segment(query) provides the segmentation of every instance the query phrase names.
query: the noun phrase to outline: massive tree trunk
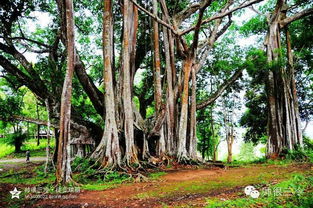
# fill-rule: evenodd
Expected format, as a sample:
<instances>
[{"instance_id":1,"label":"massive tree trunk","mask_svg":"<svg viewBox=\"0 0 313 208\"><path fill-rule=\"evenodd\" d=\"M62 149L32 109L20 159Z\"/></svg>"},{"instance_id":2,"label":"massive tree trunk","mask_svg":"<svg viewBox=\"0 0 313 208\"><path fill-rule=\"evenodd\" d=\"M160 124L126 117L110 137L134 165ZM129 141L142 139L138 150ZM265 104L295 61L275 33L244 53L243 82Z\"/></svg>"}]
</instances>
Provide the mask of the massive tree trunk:
<instances>
[{"instance_id":1,"label":"massive tree trunk","mask_svg":"<svg viewBox=\"0 0 313 208\"><path fill-rule=\"evenodd\" d=\"M115 110L115 102L113 86L113 75L112 71L113 59L113 21L112 4L112 0L104 0L103 31L103 42L104 64L104 72L105 94L105 100L106 112L105 127L104 134L102 140L106 141L105 149L106 147L105 153L106 165L120 165L121 161L121 153L119 143L118 133L117 128Z\"/></svg>"},{"instance_id":2,"label":"massive tree trunk","mask_svg":"<svg viewBox=\"0 0 313 208\"><path fill-rule=\"evenodd\" d=\"M268 130L269 137L268 146L268 154L280 153L282 149L282 129L281 131L282 126L281 115L277 115L281 112L276 104L278 99L276 94L278 93L276 88L279 86L275 81L278 81L277 78L278 73L269 69L267 80L267 91L269 111ZM278 51L276 51L280 49L280 34L278 22L277 17L278 19L278 14L273 14L277 16L273 22L269 25L269 29L266 41L267 53L267 57L269 64L278 59ZM279 83L282 84L284 83Z\"/></svg>"},{"instance_id":3,"label":"massive tree trunk","mask_svg":"<svg viewBox=\"0 0 313 208\"><path fill-rule=\"evenodd\" d=\"M166 85L166 118L164 126L164 134L166 146L166 154L171 155L175 155L177 151L176 144L177 137L175 133L176 129L176 124L177 124L175 115L175 111L177 106L177 104L175 108L175 103L176 103L174 90L176 77L175 63L175 59L174 50L175 44L174 40L172 36L172 31L165 26L162 26L163 32L164 53L165 57L165 63ZM171 24L168 10L165 2L166 1L162 0L158 2L160 2L163 15L163 21L169 24Z\"/></svg>"},{"instance_id":4,"label":"massive tree trunk","mask_svg":"<svg viewBox=\"0 0 313 208\"><path fill-rule=\"evenodd\" d=\"M156 117L158 117L161 109L162 100L162 96L161 75L161 64L160 57L159 36L159 29L158 22L154 20L153 21L153 37L154 67L154 87L155 107L155 113ZM157 151L158 155L161 155L165 153L165 144L163 127L161 127L159 135L160 135L158 140L157 143ZM157 0L153 0L153 13L156 17L158 13L158 5Z\"/></svg>"},{"instance_id":5,"label":"massive tree trunk","mask_svg":"<svg viewBox=\"0 0 313 208\"><path fill-rule=\"evenodd\" d=\"M184 68L183 66L184 77L183 90L181 100L181 109L179 126L178 145L177 156L180 158L187 158L187 148L186 150L187 136L188 116L188 112L189 86L189 82L190 74L192 66L192 59L189 55L184 61Z\"/></svg>"},{"instance_id":6,"label":"massive tree trunk","mask_svg":"<svg viewBox=\"0 0 313 208\"><path fill-rule=\"evenodd\" d=\"M106 109L105 122L105 126L103 136L101 141L97 148L91 156L96 159L101 158L104 166L116 166L121 164L121 153L117 128L115 109L115 99L113 85L113 74L112 70L113 62L113 25L112 0L104 0L103 26L103 47L104 67L103 80L104 78L105 92L105 103Z\"/></svg>"},{"instance_id":7,"label":"massive tree trunk","mask_svg":"<svg viewBox=\"0 0 313 208\"><path fill-rule=\"evenodd\" d=\"M289 79L289 83L291 87L289 90L290 90L292 94L291 95L292 98L291 103L291 109L294 109L291 113L292 126L293 130L292 133L297 140L295 142L301 147L303 147L303 140L301 126L301 121L299 113L299 106L297 92L295 77L292 48L291 45L290 35L287 25L285 28L286 41L287 49L287 55L288 61L287 70L290 75Z\"/></svg>"},{"instance_id":8,"label":"massive tree trunk","mask_svg":"<svg viewBox=\"0 0 313 208\"><path fill-rule=\"evenodd\" d=\"M129 41L131 28L133 22L131 17L133 14L134 7L132 3L128 0L124 0L123 11L123 51L122 55L123 68L122 93L122 97L124 116L124 133L126 146L125 155L125 159L128 164L134 163L138 163L137 150L134 141L134 127L133 108L132 101L131 78L130 55L130 45Z\"/></svg>"},{"instance_id":9,"label":"massive tree trunk","mask_svg":"<svg viewBox=\"0 0 313 208\"><path fill-rule=\"evenodd\" d=\"M175 101L173 87L173 79L176 75L177 74L173 74L173 68L176 66L172 66L171 54L170 47L170 33L166 27L163 27L164 44L165 56L166 75L167 81L167 103L166 126L165 124L167 136L166 137L166 150L167 154L172 155L173 155L176 148L174 147L176 146L174 141L175 133L174 135L175 129L175 122L174 105Z\"/></svg>"},{"instance_id":10,"label":"massive tree trunk","mask_svg":"<svg viewBox=\"0 0 313 208\"><path fill-rule=\"evenodd\" d=\"M232 149L235 136L234 133L234 124L233 115L234 109L236 101L229 96L223 98L223 109L222 107L223 112L223 116L225 132L225 136L227 145L227 153L228 151L227 161L228 163L232 162Z\"/></svg>"},{"instance_id":11,"label":"massive tree trunk","mask_svg":"<svg viewBox=\"0 0 313 208\"><path fill-rule=\"evenodd\" d=\"M71 108L72 86L72 82L75 63L74 31L73 6L72 0L66 0L66 12L67 34L67 69L64 81L62 94L61 101L60 124L60 134L58 146L58 158L57 164L56 179L58 184L66 184L72 181L71 176L70 151L70 134Z\"/></svg>"},{"instance_id":12,"label":"massive tree trunk","mask_svg":"<svg viewBox=\"0 0 313 208\"><path fill-rule=\"evenodd\" d=\"M60 126L60 135L58 145L58 167L57 176L58 182L66 183L70 178L70 168L68 151L70 135L70 129L74 129L81 133L82 137L87 137L94 132L76 123L81 118L70 104L73 70L75 70L77 77L98 114L105 117L105 127L101 141L93 155L94 158L102 158L105 165L115 166L121 164L122 150L125 146L125 159L128 164L138 162L136 142L141 142L134 138L134 125L139 129L138 120L140 116L132 102L134 77L140 64L137 60L136 52L138 19L137 9L138 5L135 0L126 0L120 1L123 15L123 40L121 54L122 66L119 70L119 82L115 86L114 71L114 63L112 17L112 0L104 0L103 31L104 75L105 97L98 89L86 72L84 65L78 54L75 54L73 27L72 1L66 0L56 0L60 12L61 30L54 45L55 51L54 61L58 62L58 43L60 39L66 45L68 53L68 65L62 93L61 114L51 115L51 119L61 117ZM241 72L237 72L233 78L227 82L212 96L206 102L196 105L196 74L207 58L206 52L200 62L196 61L197 53L205 48L199 48L199 35L204 25L212 21L216 21L214 28L210 32L209 39L204 41L207 48L211 49L215 41L227 28L229 24L219 29L224 17L241 8L251 5L259 0L251 0L230 8L234 1L229 0L224 8L211 17L204 19L206 8L211 4L212 0L205 0L200 3L194 2L170 19L165 0L153 0L153 13L143 9L149 15L153 17L153 35L155 79L155 95L156 123L151 132L160 137L157 151L159 155L164 153L177 154L179 158L196 157L196 108L203 108L211 103L238 77ZM45 82L41 81L39 75L20 53L13 47L0 43L0 49L16 58L26 69L27 74L12 65L5 57L0 55L0 65L16 77L22 83L27 83L28 87L43 100L53 95L51 106L59 108L58 90L53 89L51 94L46 92L50 87L45 87ZM163 34L166 68L166 81L163 88L168 90L162 92L160 55L159 25L163 25ZM175 59L174 48L184 61L180 79L176 80ZM194 30L194 39L192 44L188 45L184 35ZM198 12L198 20L196 25L185 28L185 23L192 20ZM163 20L158 17L158 1L162 6ZM192 93L189 97L189 85L191 69L192 71ZM147 143L144 136L143 152L148 152ZM166 107L162 104L162 93L167 102ZM147 129L141 128L144 134L148 134ZM178 28L186 29L180 32ZM118 129L121 133L118 136Z\"/></svg>"},{"instance_id":13,"label":"massive tree trunk","mask_svg":"<svg viewBox=\"0 0 313 208\"><path fill-rule=\"evenodd\" d=\"M269 112L268 127L268 134L269 136L267 153L268 157L277 157L281 153L283 149L294 150L297 146L302 147L302 138L298 106L298 101L295 82L290 38L286 22L289 18L286 18L287 6L283 0L278 0L275 9L268 22L268 27L269 27L265 42L267 54L267 60L272 66L268 73L266 86L267 90ZM281 30L285 28L286 34L287 55L288 63L287 67L281 65L282 61Z\"/></svg>"}]
</instances>

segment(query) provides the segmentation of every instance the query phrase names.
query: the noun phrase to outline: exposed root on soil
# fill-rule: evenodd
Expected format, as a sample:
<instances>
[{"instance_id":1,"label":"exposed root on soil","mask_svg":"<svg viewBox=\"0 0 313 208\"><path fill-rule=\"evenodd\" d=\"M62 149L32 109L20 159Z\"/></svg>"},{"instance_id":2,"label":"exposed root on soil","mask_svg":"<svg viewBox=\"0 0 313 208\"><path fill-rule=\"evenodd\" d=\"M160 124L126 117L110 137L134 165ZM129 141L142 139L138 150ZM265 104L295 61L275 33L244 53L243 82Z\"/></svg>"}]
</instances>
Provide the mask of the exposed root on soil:
<instances>
[{"instance_id":1,"label":"exposed root on soil","mask_svg":"<svg viewBox=\"0 0 313 208\"><path fill-rule=\"evenodd\" d=\"M105 158L101 164L99 158L89 169L95 170L90 172L89 171L81 173L84 177L90 179L103 178L103 180L111 180L110 177L115 174L122 175L126 176L126 181L133 180L136 182L144 182L148 181L148 174L152 172L159 171L163 171L169 169L196 169L200 166L206 166L211 167L215 165L204 163L200 160L192 159L189 157L181 157L179 158L171 156L163 155L159 157L150 156L150 158L144 161L137 162L131 163L125 159L124 159L122 163L107 163Z\"/></svg>"},{"instance_id":2,"label":"exposed root on soil","mask_svg":"<svg viewBox=\"0 0 313 208\"><path fill-rule=\"evenodd\" d=\"M134 175L135 177L135 182L147 182L148 180L148 178L140 173L138 173Z\"/></svg>"},{"instance_id":3,"label":"exposed root on soil","mask_svg":"<svg viewBox=\"0 0 313 208\"><path fill-rule=\"evenodd\" d=\"M187 156L180 156L179 158L178 156L177 163L184 165L191 165L198 166L202 164L204 165L206 164L201 161L197 159L193 159Z\"/></svg>"},{"instance_id":4,"label":"exposed root on soil","mask_svg":"<svg viewBox=\"0 0 313 208\"><path fill-rule=\"evenodd\" d=\"M58 183L56 180L54 186L55 188L59 187L63 187L65 185L73 185L79 187L80 187L84 184L81 184L75 181L72 177L71 175L69 179L68 178L66 183L60 182L62 183Z\"/></svg>"}]
</instances>

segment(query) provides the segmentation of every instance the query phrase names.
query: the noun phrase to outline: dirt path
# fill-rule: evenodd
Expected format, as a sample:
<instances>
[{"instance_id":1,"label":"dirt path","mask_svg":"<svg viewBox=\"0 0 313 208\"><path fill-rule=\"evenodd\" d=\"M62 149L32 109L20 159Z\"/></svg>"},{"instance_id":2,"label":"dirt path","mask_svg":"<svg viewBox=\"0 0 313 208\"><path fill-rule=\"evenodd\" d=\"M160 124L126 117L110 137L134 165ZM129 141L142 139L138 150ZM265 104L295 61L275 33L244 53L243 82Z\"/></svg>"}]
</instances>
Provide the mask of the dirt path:
<instances>
[{"instance_id":1,"label":"dirt path","mask_svg":"<svg viewBox=\"0 0 313 208\"><path fill-rule=\"evenodd\" d=\"M10 169L16 170L27 167L34 165L36 165L40 164L45 161L46 158L44 157L32 157L29 162L24 161L27 159L23 158L16 158L12 159L0 160L0 173L3 172L4 172Z\"/></svg>"},{"instance_id":2,"label":"dirt path","mask_svg":"<svg viewBox=\"0 0 313 208\"><path fill-rule=\"evenodd\" d=\"M0 160L0 164L3 163L15 163L26 162L26 158L16 158L12 159ZM44 157L31 157L30 160L30 162L34 162L45 161L46 158Z\"/></svg>"},{"instance_id":3,"label":"dirt path","mask_svg":"<svg viewBox=\"0 0 313 208\"><path fill-rule=\"evenodd\" d=\"M12 159L0 160L0 172L5 171L9 169L15 169L29 166L31 164L37 164L41 162L45 161L46 158L44 157L31 157L29 163L27 163L25 158L18 158Z\"/></svg>"},{"instance_id":4,"label":"dirt path","mask_svg":"<svg viewBox=\"0 0 313 208\"><path fill-rule=\"evenodd\" d=\"M171 172L155 181L138 183L124 184L116 188L100 191L82 191L78 194L71 194L72 200L44 200L38 201L36 207L69 207L73 208L78 207L97 207L108 208L145 207L149 208L154 207L175 207L179 206L188 207L204 207L206 204L206 198L211 197L217 197L222 200L240 196L245 197L243 192L244 186L251 185L269 183L275 183L295 173L312 171L312 165L308 164L296 164L298 165L278 166L273 165L269 166L260 165L242 168L222 169L209 169L187 170L182 170L175 172Z\"/></svg>"}]
</instances>

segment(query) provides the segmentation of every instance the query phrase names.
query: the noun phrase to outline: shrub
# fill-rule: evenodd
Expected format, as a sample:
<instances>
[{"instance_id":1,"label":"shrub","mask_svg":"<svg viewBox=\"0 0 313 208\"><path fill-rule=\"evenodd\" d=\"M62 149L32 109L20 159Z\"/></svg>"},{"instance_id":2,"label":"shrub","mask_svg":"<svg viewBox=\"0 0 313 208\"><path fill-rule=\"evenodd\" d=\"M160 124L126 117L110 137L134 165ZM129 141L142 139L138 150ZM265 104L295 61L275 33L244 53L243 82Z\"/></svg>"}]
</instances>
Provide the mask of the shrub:
<instances>
[{"instance_id":1,"label":"shrub","mask_svg":"<svg viewBox=\"0 0 313 208\"><path fill-rule=\"evenodd\" d=\"M15 149L15 152L21 152L21 146L22 146L24 141L27 139L27 135L26 134L21 132L16 132L18 133L14 133L7 136L6 143L12 145L14 145Z\"/></svg>"},{"instance_id":2,"label":"shrub","mask_svg":"<svg viewBox=\"0 0 313 208\"><path fill-rule=\"evenodd\" d=\"M312 140L308 137L307 136L303 136L303 138L304 150L309 151L313 151L313 140Z\"/></svg>"},{"instance_id":3,"label":"shrub","mask_svg":"<svg viewBox=\"0 0 313 208\"><path fill-rule=\"evenodd\" d=\"M282 151L281 156L289 160L295 161L298 162L304 162L313 161L313 156L312 141L308 140L304 140L304 148L300 148L298 145L294 150L291 151L286 149Z\"/></svg>"},{"instance_id":4,"label":"shrub","mask_svg":"<svg viewBox=\"0 0 313 208\"><path fill-rule=\"evenodd\" d=\"M72 170L80 172L83 171L90 169L90 167L95 163L92 160L84 158L77 157L73 160L72 165Z\"/></svg>"}]
</instances>

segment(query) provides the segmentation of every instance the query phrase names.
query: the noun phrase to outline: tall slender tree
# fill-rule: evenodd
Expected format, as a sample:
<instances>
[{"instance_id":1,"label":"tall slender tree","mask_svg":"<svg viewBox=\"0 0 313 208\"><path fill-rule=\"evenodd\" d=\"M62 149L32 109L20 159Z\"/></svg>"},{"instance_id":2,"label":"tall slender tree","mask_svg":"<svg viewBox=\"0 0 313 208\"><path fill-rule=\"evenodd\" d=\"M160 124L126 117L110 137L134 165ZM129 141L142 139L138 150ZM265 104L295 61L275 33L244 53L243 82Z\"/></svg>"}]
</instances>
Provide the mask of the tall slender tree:
<instances>
[{"instance_id":1,"label":"tall slender tree","mask_svg":"<svg viewBox=\"0 0 313 208\"><path fill-rule=\"evenodd\" d=\"M155 91L154 89L155 103L155 107L156 117L159 116L160 111L161 109L162 99L162 95L161 74L161 64L160 55L159 26L157 21L153 20L153 34L152 32L153 38L153 42L154 62L154 85ZM163 127L161 127L160 131L159 135L160 134L157 146L158 150L157 151L158 154L161 155L165 153L165 144ZM153 0L152 2L153 6L153 13L156 17L158 14L158 4L157 0Z\"/></svg>"},{"instance_id":2,"label":"tall slender tree","mask_svg":"<svg viewBox=\"0 0 313 208\"><path fill-rule=\"evenodd\" d=\"M134 126L133 107L132 98L131 81L131 76L130 51L132 51L132 40L134 40L129 38L134 36L131 33L132 29L132 15L134 15L134 10L133 3L128 0L123 0L123 39L122 46L123 44L122 65L123 63L122 70L123 77L122 86L122 98L124 117L124 133L126 146L125 153L125 159L128 164L134 163L138 162L137 150L135 146L134 137Z\"/></svg>"},{"instance_id":3,"label":"tall slender tree","mask_svg":"<svg viewBox=\"0 0 313 208\"><path fill-rule=\"evenodd\" d=\"M112 8L113 4L113 0L104 0L103 21L103 56L104 64L103 77L105 88L105 93L104 100L106 108L105 121L105 126L103 136L101 141L97 148L93 153L92 157L96 159L101 158L104 166L121 166L121 153L117 128L115 108L115 99L113 85L113 74L112 70L113 62L113 12Z\"/></svg>"},{"instance_id":4,"label":"tall slender tree","mask_svg":"<svg viewBox=\"0 0 313 208\"><path fill-rule=\"evenodd\" d=\"M105 149L105 156L108 165L121 165L121 154L118 135L117 128L115 110L115 100L113 86L113 75L112 71L113 59L113 15L112 10L113 0L105 0L104 3L103 28L103 46L104 68L105 95L106 114L104 135L103 136L106 141Z\"/></svg>"},{"instance_id":5,"label":"tall slender tree","mask_svg":"<svg viewBox=\"0 0 313 208\"><path fill-rule=\"evenodd\" d=\"M70 148L71 130L71 107L72 87L72 83L73 75L75 64L75 47L74 40L75 42L74 29L74 23L73 4L73 0L66 0L65 3L66 9L67 43L67 68L64 81L61 100L60 125L60 133L58 147L58 153L57 164L56 179L58 184L66 184L72 181L71 174L72 173L71 168Z\"/></svg>"}]
</instances>

